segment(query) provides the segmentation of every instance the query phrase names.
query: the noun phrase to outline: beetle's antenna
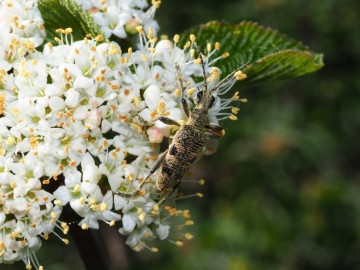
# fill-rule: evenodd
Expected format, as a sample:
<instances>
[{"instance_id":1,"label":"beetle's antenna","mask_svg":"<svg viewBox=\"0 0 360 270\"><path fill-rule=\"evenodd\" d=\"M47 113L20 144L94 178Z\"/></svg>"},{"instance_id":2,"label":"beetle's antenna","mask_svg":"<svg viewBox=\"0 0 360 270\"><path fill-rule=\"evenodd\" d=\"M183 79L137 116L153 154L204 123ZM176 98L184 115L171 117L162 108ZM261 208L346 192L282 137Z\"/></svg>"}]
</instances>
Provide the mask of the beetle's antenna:
<instances>
[{"instance_id":1,"label":"beetle's antenna","mask_svg":"<svg viewBox=\"0 0 360 270\"><path fill-rule=\"evenodd\" d=\"M250 64L248 63L245 64L239 67L229 74L216 85L210 92L214 92L224 84L228 82L233 78L235 73L242 70L243 69Z\"/></svg>"},{"instance_id":2,"label":"beetle's antenna","mask_svg":"<svg viewBox=\"0 0 360 270\"><path fill-rule=\"evenodd\" d=\"M197 44L196 43L196 48L200 59L203 72L204 84L205 91L207 91L208 87L207 89L207 82L206 77L205 66L201 52Z\"/></svg>"}]
</instances>

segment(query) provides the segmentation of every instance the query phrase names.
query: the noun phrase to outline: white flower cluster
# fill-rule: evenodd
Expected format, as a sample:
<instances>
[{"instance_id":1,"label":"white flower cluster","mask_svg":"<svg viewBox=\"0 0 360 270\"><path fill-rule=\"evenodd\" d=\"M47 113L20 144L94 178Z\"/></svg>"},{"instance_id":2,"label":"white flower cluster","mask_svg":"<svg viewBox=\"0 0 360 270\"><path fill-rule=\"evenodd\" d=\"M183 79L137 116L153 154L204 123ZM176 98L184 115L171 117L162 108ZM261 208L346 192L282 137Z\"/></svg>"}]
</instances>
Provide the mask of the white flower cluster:
<instances>
[{"instance_id":1,"label":"white flower cluster","mask_svg":"<svg viewBox=\"0 0 360 270\"><path fill-rule=\"evenodd\" d=\"M0 68L7 71L11 69L11 63L15 61L29 52L33 52L34 49L44 42L45 34L44 23L39 11L36 7L38 1L32 0L17 1L7 0L1 0L0 3L1 7L0 12L0 23L1 27L0 44Z\"/></svg>"},{"instance_id":2,"label":"white flower cluster","mask_svg":"<svg viewBox=\"0 0 360 270\"><path fill-rule=\"evenodd\" d=\"M112 225L119 220L120 233L128 236L126 243L137 251L146 248L156 251L155 247L148 247L149 241L158 238L182 245L183 239L192 239L191 234L181 232L185 227L193 224L188 210L180 210L168 205L158 206L159 200L164 196L154 185L155 177L151 177L149 184L145 184L141 194L132 198L123 198L118 192L131 192L147 177L159 153L159 144L165 137L172 137L171 127L157 120L162 115L181 122L185 117L181 105L181 96L188 98L190 106L194 104L197 88L203 87L203 73L199 60L196 56L194 35L183 48L176 47L180 36L174 36L174 41L164 40L158 42L151 28L145 33L142 26L136 27L140 37L139 49L129 48L125 53L115 42L104 42L101 36L72 42L71 29L58 30L61 36L58 46L47 44L41 53L34 48L42 43L44 35L42 21L34 1L1 1L0 12L2 26L10 31L0 35L0 43L3 47L0 65L0 262L11 262L22 259L26 264L42 269L36 258L35 253L41 245L41 238L47 239L50 233L57 235L54 228L67 233L69 227L58 220L63 206L68 204L81 218L79 225L84 229L92 228L97 229L99 220ZM213 47L209 44L203 57L209 89L219 81L220 70L212 65L219 59L213 59L214 52L220 49L217 42ZM236 93L232 100L218 98L208 114L212 122L218 122L218 116L234 119L237 109L232 108L232 112L220 112L224 109L231 109L230 102L239 98ZM182 79L186 84L185 93L181 93L177 83L176 64L180 66ZM219 88L215 96L226 93L238 78L234 77ZM10 37L18 47L5 46ZM120 1L141 6L143 1ZM56 192L51 192L49 186L56 186Z\"/></svg>"},{"instance_id":3,"label":"white flower cluster","mask_svg":"<svg viewBox=\"0 0 360 270\"><path fill-rule=\"evenodd\" d=\"M120 38L126 38L129 34L132 35L137 33L136 26L142 25L146 31L151 27L156 34L159 27L157 23L154 19L156 9L160 7L161 0L152 0L152 6L149 8L148 0L75 0L81 8L90 13L94 19L99 25L107 37L114 35Z\"/></svg>"}]
</instances>

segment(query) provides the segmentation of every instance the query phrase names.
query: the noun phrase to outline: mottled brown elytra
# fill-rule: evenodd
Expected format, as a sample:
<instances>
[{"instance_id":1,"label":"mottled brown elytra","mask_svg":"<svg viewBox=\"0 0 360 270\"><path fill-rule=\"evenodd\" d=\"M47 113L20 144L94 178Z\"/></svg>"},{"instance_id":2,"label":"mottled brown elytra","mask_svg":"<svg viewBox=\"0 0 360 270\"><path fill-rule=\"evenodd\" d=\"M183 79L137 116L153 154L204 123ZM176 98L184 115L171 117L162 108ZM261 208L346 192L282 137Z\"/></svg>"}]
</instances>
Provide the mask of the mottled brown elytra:
<instances>
[{"instance_id":1,"label":"mottled brown elytra","mask_svg":"<svg viewBox=\"0 0 360 270\"><path fill-rule=\"evenodd\" d=\"M193 163L203 150L208 139L213 138L221 138L225 133L222 127L213 123L209 123L208 115L208 111L214 103L215 99L212 93L218 89L222 84L230 80L242 67L238 68L222 80L213 88L209 90L207 85L205 69L204 63L200 52L198 52L202 67L204 80L203 87L197 94L197 98L196 105L190 113L187 101L183 97L184 88L179 65L176 65L177 75L177 79L182 95L182 107L186 116L185 124L182 125L176 121L166 117L160 117L157 119L168 125L173 125L179 127L168 149L161 154L150 171L149 175L145 179L133 192L120 192L119 195L128 198L133 197L138 194L143 186L151 175L157 171L157 176L156 185L159 190L166 194L158 204L161 204L174 192L181 182L184 175L190 168Z\"/></svg>"}]
</instances>

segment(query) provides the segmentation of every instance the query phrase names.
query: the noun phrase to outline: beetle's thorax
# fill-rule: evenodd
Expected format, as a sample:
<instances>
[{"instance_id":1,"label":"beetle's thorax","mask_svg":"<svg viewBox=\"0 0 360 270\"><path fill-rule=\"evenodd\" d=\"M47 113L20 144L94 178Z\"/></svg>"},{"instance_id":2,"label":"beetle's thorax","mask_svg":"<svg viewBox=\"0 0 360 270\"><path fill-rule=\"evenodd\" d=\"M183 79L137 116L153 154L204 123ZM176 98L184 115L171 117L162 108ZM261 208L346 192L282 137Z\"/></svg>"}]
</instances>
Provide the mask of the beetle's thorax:
<instances>
[{"instance_id":1,"label":"beetle's thorax","mask_svg":"<svg viewBox=\"0 0 360 270\"><path fill-rule=\"evenodd\" d=\"M200 128L202 128L209 123L208 116L208 111L207 109L199 108L196 106L194 109L190 118L188 121L188 124Z\"/></svg>"}]
</instances>

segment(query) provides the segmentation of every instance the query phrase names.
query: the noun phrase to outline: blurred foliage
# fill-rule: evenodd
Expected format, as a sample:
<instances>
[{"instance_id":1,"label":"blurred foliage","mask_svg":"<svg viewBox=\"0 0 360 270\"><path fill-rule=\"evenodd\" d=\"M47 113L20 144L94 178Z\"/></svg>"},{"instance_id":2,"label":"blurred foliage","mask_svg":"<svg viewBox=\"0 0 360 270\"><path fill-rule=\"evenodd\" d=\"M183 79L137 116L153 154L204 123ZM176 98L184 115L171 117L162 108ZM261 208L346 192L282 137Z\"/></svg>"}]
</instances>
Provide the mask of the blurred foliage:
<instances>
[{"instance_id":1,"label":"blurred foliage","mask_svg":"<svg viewBox=\"0 0 360 270\"><path fill-rule=\"evenodd\" d=\"M317 73L287 81L255 86L248 88L238 87L242 96L249 99L249 103L241 105L238 122L223 122L227 134L221 141L217 153L204 159L195 166L192 178L206 177L206 185L202 187L184 183L181 187L186 193L201 191L206 196L202 199L196 198L180 201L181 206L190 208L195 222L193 234L195 238L180 249L167 242L159 244L159 254L147 252L137 253L127 250L127 257L115 269L161 269L276 270L350 270L360 269L360 168L359 164L360 144L358 137L360 133L360 0L319 0L240 0L236 1L220 0L184 0L180 1L168 0L163 2L157 14L162 33L170 35L184 31L192 26L212 20L226 20L235 23L245 20L252 20L280 31L297 40L301 40L312 49L325 54L325 67ZM73 269L74 263L67 268L63 263L62 267L47 267L48 270L61 269ZM59 265L68 249L61 248L59 262L53 262ZM48 247L40 252L40 259L47 258Z\"/></svg>"}]
</instances>

